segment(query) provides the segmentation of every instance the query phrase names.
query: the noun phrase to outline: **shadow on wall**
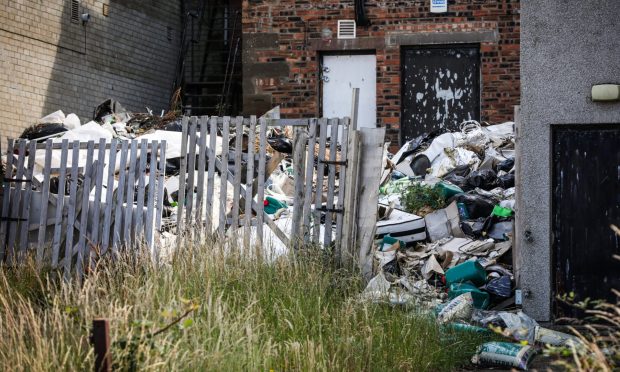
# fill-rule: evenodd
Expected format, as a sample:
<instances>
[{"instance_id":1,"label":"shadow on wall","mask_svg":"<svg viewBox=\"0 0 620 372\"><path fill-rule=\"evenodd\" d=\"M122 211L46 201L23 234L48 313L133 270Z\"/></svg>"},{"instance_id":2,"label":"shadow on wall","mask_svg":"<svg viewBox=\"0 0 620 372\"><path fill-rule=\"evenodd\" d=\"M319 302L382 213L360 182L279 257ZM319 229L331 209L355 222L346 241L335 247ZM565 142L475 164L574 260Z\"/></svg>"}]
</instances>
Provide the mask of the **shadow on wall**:
<instances>
[{"instance_id":1,"label":"shadow on wall","mask_svg":"<svg viewBox=\"0 0 620 372\"><path fill-rule=\"evenodd\" d=\"M96 106L108 98L119 100L129 111L145 112L147 107L158 113L168 108L178 50L180 23L180 1L154 0L147 2L123 0L62 0L62 11L59 40L41 114L46 115L57 110L63 110L64 114L76 113L84 123L91 119Z\"/></svg>"}]
</instances>

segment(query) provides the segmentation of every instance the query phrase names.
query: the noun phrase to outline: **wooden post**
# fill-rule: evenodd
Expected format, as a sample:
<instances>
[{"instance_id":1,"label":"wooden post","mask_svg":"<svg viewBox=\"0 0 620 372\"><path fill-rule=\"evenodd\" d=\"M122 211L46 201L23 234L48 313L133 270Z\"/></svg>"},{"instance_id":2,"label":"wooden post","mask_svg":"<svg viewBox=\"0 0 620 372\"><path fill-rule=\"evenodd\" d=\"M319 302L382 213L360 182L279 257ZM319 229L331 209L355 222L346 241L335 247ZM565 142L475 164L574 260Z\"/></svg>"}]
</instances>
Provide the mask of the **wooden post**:
<instances>
[{"instance_id":1,"label":"wooden post","mask_svg":"<svg viewBox=\"0 0 620 372\"><path fill-rule=\"evenodd\" d=\"M91 342L94 348L95 360L95 372L108 372L112 370L112 358L110 348L109 323L107 319L94 319L93 324Z\"/></svg>"},{"instance_id":2,"label":"wooden post","mask_svg":"<svg viewBox=\"0 0 620 372\"><path fill-rule=\"evenodd\" d=\"M360 88L353 88L352 91L352 100L351 117L350 126L352 130L357 130L358 128L357 122L358 116L359 100L359 96Z\"/></svg>"}]
</instances>

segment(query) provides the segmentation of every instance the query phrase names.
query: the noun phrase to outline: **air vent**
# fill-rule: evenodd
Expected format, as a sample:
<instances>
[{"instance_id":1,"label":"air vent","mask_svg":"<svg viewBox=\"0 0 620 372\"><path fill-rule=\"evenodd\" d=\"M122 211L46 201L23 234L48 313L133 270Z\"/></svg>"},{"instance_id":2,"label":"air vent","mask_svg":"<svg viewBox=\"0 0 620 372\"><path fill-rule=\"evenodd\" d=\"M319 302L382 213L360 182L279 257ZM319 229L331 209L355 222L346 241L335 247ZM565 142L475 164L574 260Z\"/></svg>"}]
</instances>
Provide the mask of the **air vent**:
<instances>
[{"instance_id":1,"label":"air vent","mask_svg":"<svg viewBox=\"0 0 620 372\"><path fill-rule=\"evenodd\" d=\"M356 38L356 22L353 20L338 20L338 36L337 34L338 39L352 39Z\"/></svg>"},{"instance_id":2,"label":"air vent","mask_svg":"<svg viewBox=\"0 0 620 372\"><path fill-rule=\"evenodd\" d=\"M79 0L71 0L71 9L70 7L71 13L71 22L78 23L79 23L80 19L79 10Z\"/></svg>"}]
</instances>

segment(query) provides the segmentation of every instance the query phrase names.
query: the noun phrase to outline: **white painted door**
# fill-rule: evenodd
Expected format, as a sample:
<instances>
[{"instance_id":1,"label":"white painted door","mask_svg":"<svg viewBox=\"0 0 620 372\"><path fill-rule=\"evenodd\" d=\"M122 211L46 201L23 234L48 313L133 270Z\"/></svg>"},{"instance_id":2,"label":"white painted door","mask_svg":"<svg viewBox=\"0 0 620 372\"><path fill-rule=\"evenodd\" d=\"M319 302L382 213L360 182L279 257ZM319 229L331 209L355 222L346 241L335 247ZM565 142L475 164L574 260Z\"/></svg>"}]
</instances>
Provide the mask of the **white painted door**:
<instances>
[{"instance_id":1,"label":"white painted door","mask_svg":"<svg viewBox=\"0 0 620 372\"><path fill-rule=\"evenodd\" d=\"M322 92L323 117L331 118L350 117L352 102L352 88L360 88L358 118L358 127L376 128L376 55L323 55L323 75Z\"/></svg>"}]
</instances>

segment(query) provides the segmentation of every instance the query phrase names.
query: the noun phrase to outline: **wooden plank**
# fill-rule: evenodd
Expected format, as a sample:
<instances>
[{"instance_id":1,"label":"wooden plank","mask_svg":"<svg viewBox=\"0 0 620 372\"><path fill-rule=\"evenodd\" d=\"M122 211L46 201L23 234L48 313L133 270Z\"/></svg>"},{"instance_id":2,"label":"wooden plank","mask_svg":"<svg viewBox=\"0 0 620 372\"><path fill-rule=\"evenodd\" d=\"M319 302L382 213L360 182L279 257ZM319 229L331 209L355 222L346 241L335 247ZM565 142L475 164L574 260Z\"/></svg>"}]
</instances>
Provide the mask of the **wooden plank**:
<instances>
[{"instance_id":1,"label":"wooden plank","mask_svg":"<svg viewBox=\"0 0 620 372\"><path fill-rule=\"evenodd\" d=\"M68 205L67 219L63 223L63 227L66 227L64 267L64 279L69 281L71 273L71 261L73 254L73 249L74 222L76 218L76 205L77 201L78 179L79 146L79 141L74 141L72 144L72 159L70 177L70 189Z\"/></svg>"},{"instance_id":2,"label":"wooden plank","mask_svg":"<svg viewBox=\"0 0 620 372\"><path fill-rule=\"evenodd\" d=\"M307 136L305 132L302 128L295 128L293 142L293 164L294 182L293 211L291 233L291 240L293 244L293 248L298 248L298 245L303 237L301 229L303 218L303 208L305 197L305 174L304 170L305 156L305 149L307 140ZM310 179L308 183L312 183ZM307 198L311 198L310 194Z\"/></svg>"},{"instance_id":3,"label":"wooden plank","mask_svg":"<svg viewBox=\"0 0 620 372\"><path fill-rule=\"evenodd\" d=\"M197 144L197 125L198 127L197 117L194 116L190 118L189 139L189 145L187 159L188 159L187 174L187 182L185 199L186 201L185 205L186 211L186 223L189 224L193 221L192 216L194 209L194 198L195 176L196 142ZM191 235L194 230L188 228L187 233Z\"/></svg>"},{"instance_id":4,"label":"wooden plank","mask_svg":"<svg viewBox=\"0 0 620 372\"><path fill-rule=\"evenodd\" d=\"M357 220L357 234L355 238L359 247L357 255L358 266L362 274L366 280L370 279L372 275L373 258L372 255L372 247L374 240L376 225L378 196L382 166L383 153L385 133L385 127L373 129L369 128L363 128L360 130L362 134L361 139L360 164L365 165L359 169L359 184L363 186L360 190L357 196L358 211Z\"/></svg>"},{"instance_id":5,"label":"wooden plank","mask_svg":"<svg viewBox=\"0 0 620 372\"><path fill-rule=\"evenodd\" d=\"M138 187L136 207L137 215L136 213L135 230L135 238L138 242L145 237L144 232L144 215L145 199L146 177L147 177L146 170L147 159L149 155L149 151L147 147L149 140L143 139L140 144L140 165L138 173ZM155 147L151 146L151 151Z\"/></svg>"},{"instance_id":6,"label":"wooden plank","mask_svg":"<svg viewBox=\"0 0 620 372\"><path fill-rule=\"evenodd\" d=\"M128 248L133 242L132 233L133 205L135 189L136 161L137 163L137 141L132 139L129 161L129 168L126 180L126 201L125 205L121 204L116 208L123 208L125 213L124 219L123 236L123 242Z\"/></svg>"},{"instance_id":7,"label":"wooden plank","mask_svg":"<svg viewBox=\"0 0 620 372\"><path fill-rule=\"evenodd\" d=\"M154 254L153 233L154 224L155 196L157 169L158 142L159 141L152 141L149 162L149 176L147 200L146 206L147 208L144 226L144 234L146 243L149 248L152 258Z\"/></svg>"},{"instance_id":8,"label":"wooden plank","mask_svg":"<svg viewBox=\"0 0 620 372\"><path fill-rule=\"evenodd\" d=\"M197 228L195 231L201 236L204 225L203 222L203 210L205 179L206 165L207 141L208 117L204 116L200 118L200 137L198 145L199 150L198 165L198 171L196 201L195 224Z\"/></svg>"},{"instance_id":9,"label":"wooden plank","mask_svg":"<svg viewBox=\"0 0 620 372\"><path fill-rule=\"evenodd\" d=\"M183 224L185 197L186 176L187 166L188 126L188 117L182 117L182 131L181 154L180 161L179 184L177 211L177 246L180 246L181 240L184 233L184 224Z\"/></svg>"},{"instance_id":10,"label":"wooden plank","mask_svg":"<svg viewBox=\"0 0 620 372\"><path fill-rule=\"evenodd\" d=\"M22 193L22 189L25 183L23 182L15 182L10 199L9 209L10 211L10 217L14 222L9 221L8 228L7 262L11 265L15 263L15 256L17 253L16 240L17 232L19 227L17 222L20 217L20 201ZM15 179L22 180L24 175L24 165L26 157L26 140L18 140L18 161L16 167L16 172Z\"/></svg>"},{"instance_id":11,"label":"wooden plank","mask_svg":"<svg viewBox=\"0 0 620 372\"><path fill-rule=\"evenodd\" d=\"M129 150L129 141L122 141L120 162L119 169L119 178L116 190L116 200L113 204L113 209L115 212L113 232L113 238L112 251L115 256L117 255L121 242L123 215L123 206L125 198L125 188L127 176L127 161Z\"/></svg>"},{"instance_id":12,"label":"wooden plank","mask_svg":"<svg viewBox=\"0 0 620 372\"><path fill-rule=\"evenodd\" d=\"M159 164L157 172L157 184L156 207L157 213L156 215L155 228L157 231L161 231L161 225L163 210L164 187L165 181L165 175L166 153L166 148L167 144L166 141L162 141L160 146L159 157Z\"/></svg>"},{"instance_id":13,"label":"wooden plank","mask_svg":"<svg viewBox=\"0 0 620 372\"><path fill-rule=\"evenodd\" d=\"M245 199L244 246L247 252L249 252L251 240L251 225L253 212L252 211L253 190L254 168L255 163L254 159L255 151L256 129L257 119L254 115L250 117L250 125L248 137L247 165Z\"/></svg>"},{"instance_id":14,"label":"wooden plank","mask_svg":"<svg viewBox=\"0 0 620 372\"><path fill-rule=\"evenodd\" d=\"M94 182L95 186L95 191L94 198L95 202L93 206L93 224L91 228L92 233L91 238L91 243L95 245L95 249L99 247L99 231L101 227L99 222L102 214L101 208L102 190L104 182L104 177L103 172L106 164L105 159L105 148L106 142L105 138L101 138L98 144L94 144L98 146L97 163L97 168ZM89 263L90 261L90 249L88 249L86 258Z\"/></svg>"},{"instance_id":15,"label":"wooden plank","mask_svg":"<svg viewBox=\"0 0 620 372\"><path fill-rule=\"evenodd\" d=\"M3 218L5 217L9 217L9 208L11 189L11 182L7 180L12 179L13 171L12 172L13 166L14 139L8 139L7 154L7 161L5 165L5 171L3 183L3 197L2 212L0 222L0 262L4 262L6 243L6 239L9 222Z\"/></svg>"},{"instance_id":16,"label":"wooden plank","mask_svg":"<svg viewBox=\"0 0 620 372\"><path fill-rule=\"evenodd\" d=\"M234 171L233 196L232 211L232 225L235 230L239 227L240 201L240 189L241 181L242 163L243 131L243 117L238 117L233 122L235 126L235 130Z\"/></svg>"},{"instance_id":17,"label":"wooden plank","mask_svg":"<svg viewBox=\"0 0 620 372\"><path fill-rule=\"evenodd\" d=\"M358 125L357 120L358 122L359 104L359 100L360 88L353 88L352 91L352 101L351 116L350 125L352 130L356 130L358 129Z\"/></svg>"},{"instance_id":18,"label":"wooden plank","mask_svg":"<svg viewBox=\"0 0 620 372\"><path fill-rule=\"evenodd\" d=\"M208 152L208 170L207 183L206 206L206 213L207 217L206 224L206 230L209 235L213 232L213 201L215 173L216 148L217 130L217 118L212 116L209 120L209 145L207 150Z\"/></svg>"},{"instance_id":19,"label":"wooden plank","mask_svg":"<svg viewBox=\"0 0 620 372\"><path fill-rule=\"evenodd\" d=\"M86 241L88 230L88 216L91 185L91 182L96 182L97 180L92 180L91 173L97 170L92 167L97 165L97 161L93 165L94 147L94 141L88 141L87 156L83 185L81 212L80 225L80 231L78 243L78 258L76 264L76 272L79 279L83 273L83 266L86 256L86 250L89 249Z\"/></svg>"},{"instance_id":20,"label":"wooden plank","mask_svg":"<svg viewBox=\"0 0 620 372\"><path fill-rule=\"evenodd\" d=\"M338 196L336 208L344 211L345 187L347 183L346 175L348 171L346 167L340 166L338 185ZM347 162L347 166L348 168L348 144L349 122L349 118L339 119L340 123L340 127L343 128L342 135L340 159ZM341 256L342 242L342 232L344 216L344 212L336 214L336 235L335 239L337 260L339 261Z\"/></svg>"},{"instance_id":21,"label":"wooden plank","mask_svg":"<svg viewBox=\"0 0 620 372\"><path fill-rule=\"evenodd\" d=\"M328 209L334 209L336 166L333 162L336 161L338 138L338 119L329 119L328 123L329 123L331 129L330 142L330 152L329 161L331 162L328 166L328 181L327 200L326 204ZM331 245L333 234L333 213L327 210L326 215L324 229L325 232L323 240L324 246L327 247Z\"/></svg>"},{"instance_id":22,"label":"wooden plank","mask_svg":"<svg viewBox=\"0 0 620 372\"><path fill-rule=\"evenodd\" d=\"M355 256L356 240L355 242L356 231L358 180L358 176L360 156L360 133L356 130L350 129L348 135L348 140L347 144L348 150L347 159L349 164L346 169L346 178L344 204L343 229L341 250L340 255L341 264L345 267L352 269L356 261Z\"/></svg>"},{"instance_id":23,"label":"wooden plank","mask_svg":"<svg viewBox=\"0 0 620 372\"><path fill-rule=\"evenodd\" d=\"M257 190L256 194L257 198L257 204L258 204L256 213L257 215L257 249L261 248L263 244L263 238L264 208L263 202L264 202L265 177L266 157L266 136L267 128L266 119L260 117L259 122L260 125L259 130L259 154L257 184Z\"/></svg>"},{"instance_id":24,"label":"wooden plank","mask_svg":"<svg viewBox=\"0 0 620 372\"><path fill-rule=\"evenodd\" d=\"M323 185L325 165L321 160L325 160L327 129L327 118L319 118L319 125L320 129L319 138L319 151L317 155L317 170L316 185L315 206L314 213L313 242L318 244L320 237L320 221L321 213L320 209L322 205Z\"/></svg>"},{"instance_id":25,"label":"wooden plank","mask_svg":"<svg viewBox=\"0 0 620 372\"><path fill-rule=\"evenodd\" d=\"M304 243L309 243L311 231L310 228L311 206L313 201L312 194L314 168L316 139L317 119L311 119L310 122L309 132L307 148L305 170L305 196L302 215L303 217L302 226L304 230L302 231L304 239Z\"/></svg>"},{"instance_id":26,"label":"wooden plank","mask_svg":"<svg viewBox=\"0 0 620 372\"><path fill-rule=\"evenodd\" d=\"M118 139L112 139L108 159L108 169L106 189L105 209L103 215L103 224L101 242L101 254L104 254L107 250L109 246L110 235L113 212L113 204L115 173L116 155L118 143Z\"/></svg>"},{"instance_id":27,"label":"wooden plank","mask_svg":"<svg viewBox=\"0 0 620 372\"><path fill-rule=\"evenodd\" d=\"M226 226L227 202L227 176L228 166L229 148L228 144L229 140L229 131L230 117L224 117L222 135L222 145L221 166L220 170L221 180L219 200L220 204L219 213L219 219L218 234L222 237L224 237Z\"/></svg>"},{"instance_id":28,"label":"wooden plank","mask_svg":"<svg viewBox=\"0 0 620 372\"><path fill-rule=\"evenodd\" d=\"M56 202L56 211L55 215L56 219L52 244L52 268L57 268L59 258L62 227L65 189L66 179L66 167L68 155L68 140L63 138L61 153L60 172L58 178L58 190Z\"/></svg>"},{"instance_id":29,"label":"wooden plank","mask_svg":"<svg viewBox=\"0 0 620 372\"><path fill-rule=\"evenodd\" d=\"M50 174L47 169L51 168L52 140L50 139L46 141L45 156L43 172L43 180L41 192L41 206L38 231L37 243L36 264L37 268L42 268L44 252L46 242L45 239L47 223L43 223L48 220L48 207L50 180Z\"/></svg>"},{"instance_id":30,"label":"wooden plank","mask_svg":"<svg viewBox=\"0 0 620 372\"><path fill-rule=\"evenodd\" d=\"M22 209L20 225L20 230L21 228L19 239L20 249L20 253L18 257L18 262L23 262L25 257L28 246L28 233L30 210L32 190L32 182L26 182L24 188L24 199L22 205ZM25 170L25 180L32 180L33 176L33 171L35 163L36 145L36 141L31 141L29 144L28 159L28 163Z\"/></svg>"}]
</instances>

